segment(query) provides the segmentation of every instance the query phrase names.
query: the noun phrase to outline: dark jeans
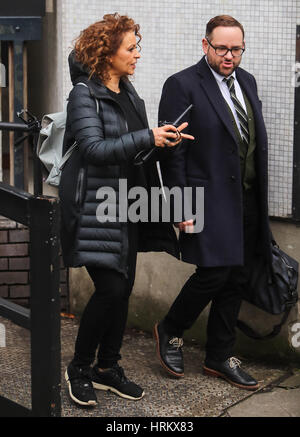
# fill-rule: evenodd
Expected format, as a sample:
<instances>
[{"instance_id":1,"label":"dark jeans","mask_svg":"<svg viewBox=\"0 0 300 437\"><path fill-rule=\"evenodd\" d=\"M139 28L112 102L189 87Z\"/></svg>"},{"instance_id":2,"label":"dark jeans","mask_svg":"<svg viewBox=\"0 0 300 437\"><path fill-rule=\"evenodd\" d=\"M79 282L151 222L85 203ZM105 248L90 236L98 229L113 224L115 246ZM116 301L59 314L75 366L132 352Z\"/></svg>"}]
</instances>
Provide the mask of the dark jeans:
<instances>
[{"instance_id":1,"label":"dark jeans","mask_svg":"<svg viewBox=\"0 0 300 437\"><path fill-rule=\"evenodd\" d=\"M75 347L75 353L73 361L74 365L89 365L94 362L97 348L99 346L97 357L97 365L101 368L108 368L117 363L121 358L120 351L127 319L129 299L134 283L136 267L137 250L138 242L138 229L136 224L128 223L128 230L129 253L128 264L128 279L121 273L114 270L91 267L86 268L95 285L95 292L91 297L83 313L81 320Z\"/></svg>"},{"instance_id":2,"label":"dark jeans","mask_svg":"<svg viewBox=\"0 0 300 437\"><path fill-rule=\"evenodd\" d=\"M171 307L163 322L166 331L171 335L182 337L184 331L192 326L205 307L211 302L211 306L207 326L207 332L206 355L209 360L224 361L232 355L236 336L235 329L242 299L242 289L249 276L249 264L255 255L258 241L258 226L259 212L256 192L252 189L249 193L245 191L243 204L244 210L244 265L231 267L205 267L197 266L196 271L187 281Z\"/></svg>"}]
</instances>

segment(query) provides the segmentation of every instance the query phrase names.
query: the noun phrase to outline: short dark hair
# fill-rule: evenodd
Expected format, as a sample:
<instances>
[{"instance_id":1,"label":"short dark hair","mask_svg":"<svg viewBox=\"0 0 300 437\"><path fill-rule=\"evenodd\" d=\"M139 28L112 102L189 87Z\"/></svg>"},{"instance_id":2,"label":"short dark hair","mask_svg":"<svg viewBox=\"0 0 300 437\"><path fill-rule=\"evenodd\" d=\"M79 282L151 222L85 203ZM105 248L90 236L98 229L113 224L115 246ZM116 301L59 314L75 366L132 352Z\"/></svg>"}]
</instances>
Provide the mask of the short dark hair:
<instances>
[{"instance_id":1,"label":"short dark hair","mask_svg":"<svg viewBox=\"0 0 300 437\"><path fill-rule=\"evenodd\" d=\"M215 28L220 26L229 27L237 27L241 29L243 36L243 40L245 34L244 29L241 23L231 16L227 15L218 15L210 20L207 24L206 27L206 37L210 37L212 33Z\"/></svg>"}]
</instances>

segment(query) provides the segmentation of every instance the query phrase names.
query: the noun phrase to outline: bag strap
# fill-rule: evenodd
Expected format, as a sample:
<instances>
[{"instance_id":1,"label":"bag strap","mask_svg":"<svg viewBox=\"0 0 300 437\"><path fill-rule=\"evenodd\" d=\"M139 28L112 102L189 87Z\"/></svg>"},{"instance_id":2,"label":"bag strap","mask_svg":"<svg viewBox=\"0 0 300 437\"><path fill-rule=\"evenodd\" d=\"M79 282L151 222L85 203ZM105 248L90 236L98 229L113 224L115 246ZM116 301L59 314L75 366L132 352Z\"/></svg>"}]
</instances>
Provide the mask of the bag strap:
<instances>
[{"instance_id":1,"label":"bag strap","mask_svg":"<svg viewBox=\"0 0 300 437\"><path fill-rule=\"evenodd\" d=\"M97 98L95 98L96 106L97 114L99 114L99 103ZM75 86L80 85L82 85L88 88L89 88L87 84L86 86L86 84L82 82L78 82Z\"/></svg>"},{"instance_id":2,"label":"bag strap","mask_svg":"<svg viewBox=\"0 0 300 437\"><path fill-rule=\"evenodd\" d=\"M62 169L69 158L74 150L77 146L77 142L75 141L65 153L60 160L59 169L62 170ZM96 109L98 116L99 114L99 104L98 99L95 98L96 105ZM78 82L75 86L80 85L82 85L88 88L89 88L86 84L82 82Z\"/></svg>"},{"instance_id":3,"label":"bag strap","mask_svg":"<svg viewBox=\"0 0 300 437\"><path fill-rule=\"evenodd\" d=\"M76 140L65 153L62 157L59 164L59 170L62 170L63 167L71 155L74 150L77 146Z\"/></svg>"},{"instance_id":4,"label":"bag strap","mask_svg":"<svg viewBox=\"0 0 300 437\"><path fill-rule=\"evenodd\" d=\"M281 321L276 325L274 326L272 331L268 334L264 335L259 334L253 329L244 322L240 320L238 320L236 326L246 335L251 338L258 340L263 340L270 339L278 335L281 329L281 328L286 321L291 310L292 306L289 306L283 314Z\"/></svg>"}]
</instances>

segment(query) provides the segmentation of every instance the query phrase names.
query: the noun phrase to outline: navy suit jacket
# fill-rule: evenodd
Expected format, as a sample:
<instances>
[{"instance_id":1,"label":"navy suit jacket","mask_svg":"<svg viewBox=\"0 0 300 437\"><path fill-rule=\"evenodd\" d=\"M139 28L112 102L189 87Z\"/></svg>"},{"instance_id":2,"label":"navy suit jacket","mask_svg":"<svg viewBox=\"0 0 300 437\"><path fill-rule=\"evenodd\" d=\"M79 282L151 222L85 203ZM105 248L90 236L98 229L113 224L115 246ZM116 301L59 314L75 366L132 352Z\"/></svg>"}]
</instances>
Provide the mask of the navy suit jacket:
<instances>
[{"instance_id":1,"label":"navy suit jacket","mask_svg":"<svg viewBox=\"0 0 300 437\"><path fill-rule=\"evenodd\" d=\"M244 265L243 242L243 221L242 188L238 144L232 121L225 100L213 75L204 57L198 63L169 77L164 85L159 108L159 120L173 121L192 103L193 107L183 121L188 121L189 125L185 132L195 136L195 141L184 141L180 147L168 153L168 158L163 163L164 184L170 187L204 187L204 227L202 232L194 234L180 233L180 244L183 261L202 266L223 266ZM237 68L236 73L240 86L246 94L253 108L256 132L256 145L255 158L260 210L260 239L264 253L269 254L270 240L268 213L268 175L267 136L255 79L252 75L241 68Z\"/></svg>"}]
</instances>

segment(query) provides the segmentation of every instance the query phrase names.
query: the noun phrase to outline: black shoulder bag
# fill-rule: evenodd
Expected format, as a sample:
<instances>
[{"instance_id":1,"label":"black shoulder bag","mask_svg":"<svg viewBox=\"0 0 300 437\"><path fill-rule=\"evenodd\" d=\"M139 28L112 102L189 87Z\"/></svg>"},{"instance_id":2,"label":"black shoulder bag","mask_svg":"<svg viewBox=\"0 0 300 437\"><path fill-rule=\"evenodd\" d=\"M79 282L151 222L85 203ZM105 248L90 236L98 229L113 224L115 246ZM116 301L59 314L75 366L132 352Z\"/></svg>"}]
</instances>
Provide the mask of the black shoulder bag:
<instances>
[{"instance_id":1,"label":"black shoulder bag","mask_svg":"<svg viewBox=\"0 0 300 437\"><path fill-rule=\"evenodd\" d=\"M271 314L276 315L282 314L282 318L279 324L275 325L271 333L265 335L261 335L257 333L243 321L238 320L237 327L241 330L248 336L255 339L269 339L279 334L282 326L287 319L292 307L297 303L298 299L297 285L298 283L298 269L299 265L297 261L282 251L274 240L271 240L271 264L268 266L262 256L257 258L254 263L251 275L244 299L257 307Z\"/></svg>"}]
</instances>

